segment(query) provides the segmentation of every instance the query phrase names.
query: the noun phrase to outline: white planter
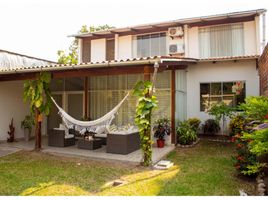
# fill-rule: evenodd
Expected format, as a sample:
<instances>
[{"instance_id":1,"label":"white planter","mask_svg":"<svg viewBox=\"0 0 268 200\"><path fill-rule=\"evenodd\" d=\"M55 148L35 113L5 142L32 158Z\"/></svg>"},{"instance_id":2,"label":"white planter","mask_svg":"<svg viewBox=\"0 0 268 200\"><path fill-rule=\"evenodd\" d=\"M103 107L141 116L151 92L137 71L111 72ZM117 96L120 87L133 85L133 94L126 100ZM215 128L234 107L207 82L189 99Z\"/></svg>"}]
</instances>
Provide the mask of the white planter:
<instances>
[{"instance_id":1,"label":"white planter","mask_svg":"<svg viewBox=\"0 0 268 200\"><path fill-rule=\"evenodd\" d=\"M24 137L25 141L29 141L31 136L31 131L30 133L29 129L24 129Z\"/></svg>"}]
</instances>

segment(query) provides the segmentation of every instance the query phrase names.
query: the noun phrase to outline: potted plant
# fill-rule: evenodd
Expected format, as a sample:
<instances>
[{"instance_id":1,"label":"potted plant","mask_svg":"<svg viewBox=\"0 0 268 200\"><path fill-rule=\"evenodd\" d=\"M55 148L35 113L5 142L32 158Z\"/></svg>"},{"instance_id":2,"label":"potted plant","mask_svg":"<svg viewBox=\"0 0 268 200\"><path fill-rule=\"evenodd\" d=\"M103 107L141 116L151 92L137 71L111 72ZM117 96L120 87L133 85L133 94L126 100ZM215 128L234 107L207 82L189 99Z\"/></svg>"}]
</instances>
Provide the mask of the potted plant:
<instances>
[{"instance_id":1,"label":"potted plant","mask_svg":"<svg viewBox=\"0 0 268 200\"><path fill-rule=\"evenodd\" d=\"M32 128L34 125L35 124L34 121L33 117L30 115L26 115L24 119L21 123L21 128L25 129L24 130L24 135L25 141L29 141L32 130Z\"/></svg>"},{"instance_id":2,"label":"potted plant","mask_svg":"<svg viewBox=\"0 0 268 200\"><path fill-rule=\"evenodd\" d=\"M168 118L164 117L164 118L159 119L155 121L156 126L155 124L154 128L155 132L154 133L154 137L157 138L157 144L158 148L163 148L165 143L165 137L166 135L170 135L171 131L171 129L170 120Z\"/></svg>"},{"instance_id":3,"label":"potted plant","mask_svg":"<svg viewBox=\"0 0 268 200\"><path fill-rule=\"evenodd\" d=\"M200 121L196 120L188 119L187 121L179 122L179 125L176 130L177 134L178 143L182 145L190 145L194 143L198 138L197 137L197 131ZM191 122L195 121L198 123L193 123ZM195 125L197 126L194 126Z\"/></svg>"},{"instance_id":4,"label":"potted plant","mask_svg":"<svg viewBox=\"0 0 268 200\"><path fill-rule=\"evenodd\" d=\"M214 135L215 134L219 132L220 130L219 122L216 120L212 119L208 119L204 122L203 126L203 130L204 134Z\"/></svg>"}]
</instances>

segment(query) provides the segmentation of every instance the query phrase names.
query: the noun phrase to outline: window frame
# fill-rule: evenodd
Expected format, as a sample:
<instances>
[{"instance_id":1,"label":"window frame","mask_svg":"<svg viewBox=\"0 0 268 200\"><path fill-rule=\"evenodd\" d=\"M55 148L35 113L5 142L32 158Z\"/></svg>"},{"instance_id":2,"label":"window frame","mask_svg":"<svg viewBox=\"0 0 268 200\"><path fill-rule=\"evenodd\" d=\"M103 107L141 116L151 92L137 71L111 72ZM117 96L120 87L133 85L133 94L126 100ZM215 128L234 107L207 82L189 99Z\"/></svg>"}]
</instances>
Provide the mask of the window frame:
<instances>
[{"instance_id":1,"label":"window frame","mask_svg":"<svg viewBox=\"0 0 268 200\"><path fill-rule=\"evenodd\" d=\"M142 36L150 35L150 36L155 34L159 34L160 35L164 33L165 35L165 44L166 42L165 49L165 55L169 54L168 53L168 38L167 36L168 32L166 31L157 31L159 32L154 32L144 33L132 35L132 57L139 57L138 54L138 42L136 42L135 48L134 50L134 46L133 44L135 40L138 41L137 37ZM150 56L146 56L144 57L156 56L158 55L151 55ZM150 43L150 49L151 47L151 42ZM159 51L161 51L160 49L162 48L159 48ZM151 40L151 36L150 39ZM160 38L159 36L158 38ZM150 50L151 52L151 49Z\"/></svg>"},{"instance_id":2,"label":"window frame","mask_svg":"<svg viewBox=\"0 0 268 200\"><path fill-rule=\"evenodd\" d=\"M198 27L198 50L199 58L207 58L216 57L233 56L241 56L245 55L246 50L245 47L245 35L244 30L245 32L245 27L243 22L237 22L233 23L227 23L223 24L211 25L206 26ZM242 47L243 51L241 55L233 55L234 51L234 49L232 49L232 53L231 51L230 55L222 55L212 56L210 51L210 55L208 56L201 57L201 48L202 50L201 43L200 33L202 30L200 29L214 28L228 26L234 26L237 25L241 25L242 27L242 42ZM210 40L209 40L211 44L211 36L209 36ZM208 31L209 33L212 31ZM233 42L231 39L231 43ZM211 52L211 47L210 50Z\"/></svg>"},{"instance_id":3,"label":"window frame","mask_svg":"<svg viewBox=\"0 0 268 200\"><path fill-rule=\"evenodd\" d=\"M234 80L232 81L211 81L203 82L199 82L199 112L206 112L206 109L202 110L201 101L202 97L201 96L201 84L209 84L209 106L211 103L211 99L210 101L211 93L211 84L216 83L220 83L221 85L221 95L220 93L221 98L221 102L223 102L224 93L223 88L223 84L226 83L232 83L234 84L236 82L243 82L244 86L244 99L246 98L247 94L246 85L247 87L247 81L245 80ZM238 105L237 103L236 107ZM233 105L232 107L234 107Z\"/></svg>"}]
</instances>

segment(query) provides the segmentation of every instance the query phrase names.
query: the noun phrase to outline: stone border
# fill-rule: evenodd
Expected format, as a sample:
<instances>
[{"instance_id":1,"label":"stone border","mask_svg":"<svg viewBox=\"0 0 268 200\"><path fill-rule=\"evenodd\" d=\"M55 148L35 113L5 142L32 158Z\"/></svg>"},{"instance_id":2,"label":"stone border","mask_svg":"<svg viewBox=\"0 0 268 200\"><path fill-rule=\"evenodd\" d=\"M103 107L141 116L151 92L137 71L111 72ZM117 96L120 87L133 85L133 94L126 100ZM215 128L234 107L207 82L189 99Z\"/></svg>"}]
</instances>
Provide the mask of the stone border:
<instances>
[{"instance_id":1,"label":"stone border","mask_svg":"<svg viewBox=\"0 0 268 200\"><path fill-rule=\"evenodd\" d=\"M257 194L260 196L265 196L266 189L265 189L267 186L266 187L262 176L260 175L256 178L257 186Z\"/></svg>"},{"instance_id":2,"label":"stone border","mask_svg":"<svg viewBox=\"0 0 268 200\"><path fill-rule=\"evenodd\" d=\"M208 141L219 142L232 143L234 143L232 141L223 139L207 139Z\"/></svg>"},{"instance_id":3,"label":"stone border","mask_svg":"<svg viewBox=\"0 0 268 200\"><path fill-rule=\"evenodd\" d=\"M182 145L178 143L177 146L178 147L185 148L189 148L195 146L200 140L200 138L197 138L197 140L191 144L189 145Z\"/></svg>"}]
</instances>

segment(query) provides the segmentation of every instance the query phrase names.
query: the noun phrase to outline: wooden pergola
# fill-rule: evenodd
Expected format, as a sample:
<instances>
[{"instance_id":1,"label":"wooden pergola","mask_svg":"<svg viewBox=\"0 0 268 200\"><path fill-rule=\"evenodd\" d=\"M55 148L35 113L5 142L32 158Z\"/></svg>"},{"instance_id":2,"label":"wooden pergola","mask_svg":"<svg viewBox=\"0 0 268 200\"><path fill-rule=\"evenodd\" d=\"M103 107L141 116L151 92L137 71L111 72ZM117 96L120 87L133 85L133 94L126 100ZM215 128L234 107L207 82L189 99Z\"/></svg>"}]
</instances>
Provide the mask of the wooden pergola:
<instances>
[{"instance_id":1,"label":"wooden pergola","mask_svg":"<svg viewBox=\"0 0 268 200\"><path fill-rule=\"evenodd\" d=\"M88 104L85 102L88 102L88 80L91 76L95 76L131 74L144 74L144 80L150 80L152 74L154 70L154 64L158 63L159 67L158 72L162 72L166 70L171 70L171 116L172 134L171 139L173 144L176 143L175 124L175 90L176 92L175 83L175 70L186 69L188 64L193 64L197 62L197 59L187 58L183 58L167 56L157 56L155 57L151 57L136 59L132 59L116 61L110 61L91 63L82 63L75 65L65 65L59 64L47 66L38 66L22 68L0 69L0 84L4 81L26 80L31 79L35 79L38 74L43 71L50 72L53 79L63 78L80 77L84 77L84 116L87 117L89 116L88 109Z\"/></svg>"}]
</instances>

